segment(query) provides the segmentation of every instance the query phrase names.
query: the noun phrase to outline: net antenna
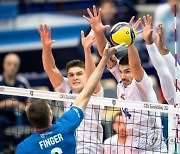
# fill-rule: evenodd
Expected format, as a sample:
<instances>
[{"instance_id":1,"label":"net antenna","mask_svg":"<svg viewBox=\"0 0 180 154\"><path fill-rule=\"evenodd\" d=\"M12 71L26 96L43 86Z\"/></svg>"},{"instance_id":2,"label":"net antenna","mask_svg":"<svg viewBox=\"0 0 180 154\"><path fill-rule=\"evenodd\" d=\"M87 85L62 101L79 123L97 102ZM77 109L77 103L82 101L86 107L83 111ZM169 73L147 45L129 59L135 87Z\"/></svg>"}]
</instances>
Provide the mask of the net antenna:
<instances>
[{"instance_id":1,"label":"net antenna","mask_svg":"<svg viewBox=\"0 0 180 154\"><path fill-rule=\"evenodd\" d=\"M175 47L175 56L174 54L175 62L175 82L176 94L175 103L176 101L175 108L180 106L178 106L178 101L179 101L177 97L178 89L179 89L178 86L178 81L177 83L178 79L177 81L178 76L177 71L178 68L177 67L178 63L177 58L178 60L177 49L177 21L176 17L177 11L177 7L175 3L174 8L174 23L175 21L174 27L175 25L174 30L174 35L175 45L174 43ZM176 125L175 127L176 131L175 129L176 133L175 131L176 146L175 144L176 148L176 152L179 153L180 148L179 150L178 145L179 147L178 142L178 128L180 124L179 118L179 114L176 114L175 121L176 122L175 125Z\"/></svg>"}]
</instances>

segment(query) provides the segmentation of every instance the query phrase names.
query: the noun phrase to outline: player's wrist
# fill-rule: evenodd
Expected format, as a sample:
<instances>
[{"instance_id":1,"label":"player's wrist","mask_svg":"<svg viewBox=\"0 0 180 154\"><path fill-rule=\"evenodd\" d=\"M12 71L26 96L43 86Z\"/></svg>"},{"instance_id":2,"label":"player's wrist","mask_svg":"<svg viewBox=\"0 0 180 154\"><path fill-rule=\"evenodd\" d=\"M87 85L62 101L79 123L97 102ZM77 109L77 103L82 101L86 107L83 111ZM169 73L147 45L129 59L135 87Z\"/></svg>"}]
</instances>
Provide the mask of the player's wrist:
<instances>
[{"instance_id":1,"label":"player's wrist","mask_svg":"<svg viewBox=\"0 0 180 154\"><path fill-rule=\"evenodd\" d=\"M153 40L151 39L146 39L145 41L146 45L150 45L153 44Z\"/></svg>"}]
</instances>

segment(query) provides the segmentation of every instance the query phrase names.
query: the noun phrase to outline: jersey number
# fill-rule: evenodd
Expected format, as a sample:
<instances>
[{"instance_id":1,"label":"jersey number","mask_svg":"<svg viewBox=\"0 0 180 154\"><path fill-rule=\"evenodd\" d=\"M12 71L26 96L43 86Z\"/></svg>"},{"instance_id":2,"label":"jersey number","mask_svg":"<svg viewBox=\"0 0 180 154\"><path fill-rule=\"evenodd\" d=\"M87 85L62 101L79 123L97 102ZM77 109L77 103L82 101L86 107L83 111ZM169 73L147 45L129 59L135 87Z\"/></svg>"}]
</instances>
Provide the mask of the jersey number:
<instances>
[{"instance_id":1,"label":"jersey number","mask_svg":"<svg viewBox=\"0 0 180 154\"><path fill-rule=\"evenodd\" d=\"M61 148L55 147L57 148L53 148L51 151L51 154L62 154L63 153Z\"/></svg>"}]
</instances>

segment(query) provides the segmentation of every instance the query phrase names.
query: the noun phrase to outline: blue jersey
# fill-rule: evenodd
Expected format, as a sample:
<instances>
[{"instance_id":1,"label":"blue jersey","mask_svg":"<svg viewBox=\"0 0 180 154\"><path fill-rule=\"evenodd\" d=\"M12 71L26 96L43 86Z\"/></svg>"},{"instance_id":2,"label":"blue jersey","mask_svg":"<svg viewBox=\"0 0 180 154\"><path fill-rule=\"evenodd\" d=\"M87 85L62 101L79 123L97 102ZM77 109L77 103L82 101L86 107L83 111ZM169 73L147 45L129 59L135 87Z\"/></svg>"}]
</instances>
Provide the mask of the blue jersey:
<instances>
[{"instance_id":1,"label":"blue jersey","mask_svg":"<svg viewBox=\"0 0 180 154\"><path fill-rule=\"evenodd\" d=\"M70 110L64 113L55 124L53 124L51 128L43 132L36 132L19 144L16 150L16 154L51 154L75 154L76 144L76 136L75 131L81 122L84 116L83 111L79 108L75 106L72 106Z\"/></svg>"}]
</instances>

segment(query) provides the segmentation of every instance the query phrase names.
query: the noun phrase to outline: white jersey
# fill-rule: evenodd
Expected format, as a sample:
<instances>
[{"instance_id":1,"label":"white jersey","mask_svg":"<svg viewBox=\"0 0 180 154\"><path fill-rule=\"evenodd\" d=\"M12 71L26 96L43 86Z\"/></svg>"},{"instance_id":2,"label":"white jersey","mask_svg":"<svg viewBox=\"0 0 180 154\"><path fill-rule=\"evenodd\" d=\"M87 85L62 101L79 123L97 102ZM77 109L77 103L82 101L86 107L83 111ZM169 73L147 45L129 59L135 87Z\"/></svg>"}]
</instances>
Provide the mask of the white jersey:
<instances>
[{"instance_id":1,"label":"white jersey","mask_svg":"<svg viewBox=\"0 0 180 154\"><path fill-rule=\"evenodd\" d=\"M173 81L173 79L168 68L164 59L160 53L159 52L154 42L153 44L147 45L146 46L148 53L152 63L156 70L159 78L160 79L160 83L163 94L165 99L168 103L169 104L175 104L175 100L176 94L175 87Z\"/></svg>"},{"instance_id":2,"label":"white jersey","mask_svg":"<svg viewBox=\"0 0 180 154\"><path fill-rule=\"evenodd\" d=\"M171 52L170 51L167 55L163 55L163 57L170 72L173 79L174 82L176 78L175 75L175 60ZM178 86L180 89L180 66L178 63L177 65L177 80Z\"/></svg>"},{"instance_id":3,"label":"white jersey","mask_svg":"<svg viewBox=\"0 0 180 154\"><path fill-rule=\"evenodd\" d=\"M97 105L92 105L88 104L85 112L85 116L83 120L78 128L76 132L77 140L77 153L80 153L99 154L103 153L103 147L102 143L103 137L103 129L101 123L101 117L100 113L101 109L103 108ZM58 91L66 93L72 93L71 89L69 85L68 80L67 78L64 78L64 81L55 89ZM104 94L103 89L102 87L101 89L98 93L94 94L92 96L103 97ZM71 102L64 102L65 110L69 110L72 104Z\"/></svg>"},{"instance_id":4,"label":"white jersey","mask_svg":"<svg viewBox=\"0 0 180 154\"><path fill-rule=\"evenodd\" d=\"M134 143L139 142L138 145L134 145L139 149L156 150L154 151L163 150L160 148L164 147L166 153L166 149L164 140L163 142L162 128L160 116L160 113L155 113L155 112L135 110L131 109L123 108L123 114L126 118L125 122L126 124L126 128L128 132L128 135L132 136L133 140ZM127 87L125 88L121 80L119 71L118 67L118 63L113 69L110 69L110 71L115 77L118 81L117 89L117 93L118 99L127 100L140 101L139 103L144 101L145 102L150 102L156 104L158 104L157 98L155 92L154 92L152 83L150 79L145 72L143 77L141 81L139 82L133 79L131 84ZM156 140L152 140L155 136Z\"/></svg>"},{"instance_id":5,"label":"white jersey","mask_svg":"<svg viewBox=\"0 0 180 154\"><path fill-rule=\"evenodd\" d=\"M134 154L132 153L137 154L138 152L138 150L134 148L133 150L132 145L132 136L127 136L126 141L124 144L119 142L118 141L118 134L117 134L113 135L113 136L109 138L104 141L104 154L120 154L118 153L127 154Z\"/></svg>"}]
</instances>

